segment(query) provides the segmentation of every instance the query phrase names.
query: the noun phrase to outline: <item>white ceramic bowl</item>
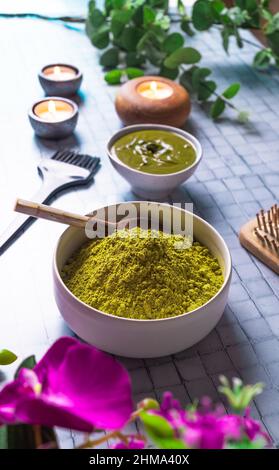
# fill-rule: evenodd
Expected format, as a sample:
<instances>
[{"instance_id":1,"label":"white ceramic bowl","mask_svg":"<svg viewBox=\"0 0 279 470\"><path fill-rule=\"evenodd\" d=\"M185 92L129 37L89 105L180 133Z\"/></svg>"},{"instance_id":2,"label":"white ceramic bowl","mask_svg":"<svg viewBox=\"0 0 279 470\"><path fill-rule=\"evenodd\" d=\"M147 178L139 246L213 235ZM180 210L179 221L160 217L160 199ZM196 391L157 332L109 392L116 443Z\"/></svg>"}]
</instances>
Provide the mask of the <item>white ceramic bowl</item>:
<instances>
[{"instance_id":1,"label":"white ceramic bowl","mask_svg":"<svg viewBox=\"0 0 279 470\"><path fill-rule=\"evenodd\" d=\"M172 193L175 188L190 178L200 163L202 156L202 148L200 143L194 136L183 130L169 126L156 124L144 124L140 125L136 125L128 126L116 132L109 141L107 147L108 156L113 166L119 173L123 177L131 184L134 193L142 197L153 200L160 200ZM160 175L149 174L132 168L121 161L112 151L112 147L118 139L125 135L135 131L148 130L148 129L157 130L163 130L178 134L188 140L193 146L196 152L196 160L192 165L185 169L175 173Z\"/></svg>"},{"instance_id":2,"label":"white ceramic bowl","mask_svg":"<svg viewBox=\"0 0 279 470\"><path fill-rule=\"evenodd\" d=\"M65 230L59 240L55 251L53 268L55 297L59 309L63 317L73 331L84 340L105 351L122 356L143 358L152 357L158 357L179 352L195 344L207 335L215 326L221 317L227 301L231 277L231 257L225 241L214 228L198 216L193 215L193 227L194 238L209 248L212 253L216 256L221 266L224 277L224 282L222 287L216 295L205 304L193 311L171 318L152 320L139 320L117 317L92 308L75 297L65 285L61 278L61 270L73 252L81 246L86 240L85 230L71 227ZM192 214L179 208L158 203L148 203L152 204L154 211L166 206L170 209L170 216L175 211L179 211L178 216L184 219L192 216ZM138 208L147 202L134 202ZM121 203L112 206L120 207Z\"/></svg>"}]
</instances>

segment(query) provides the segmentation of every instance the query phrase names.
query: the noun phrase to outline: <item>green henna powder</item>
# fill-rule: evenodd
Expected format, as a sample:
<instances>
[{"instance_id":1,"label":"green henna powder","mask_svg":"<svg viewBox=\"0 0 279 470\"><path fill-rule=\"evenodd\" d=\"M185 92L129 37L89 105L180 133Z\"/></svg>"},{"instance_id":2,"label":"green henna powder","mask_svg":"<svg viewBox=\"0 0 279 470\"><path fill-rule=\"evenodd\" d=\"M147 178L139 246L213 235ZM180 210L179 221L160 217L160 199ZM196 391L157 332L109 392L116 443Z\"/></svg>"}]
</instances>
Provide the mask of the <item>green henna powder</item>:
<instances>
[{"instance_id":1,"label":"green henna powder","mask_svg":"<svg viewBox=\"0 0 279 470\"><path fill-rule=\"evenodd\" d=\"M75 296L87 304L102 311L116 316L137 319L157 319L177 316L195 309L201 306L211 299L219 290L223 283L223 275L219 264L207 248L196 241L188 249L176 249L185 240L182 236L165 234L161 232L156 232L156 239L153 232L136 228L129 231L122 231L101 239L88 242L75 253L63 268L62 277L66 285Z\"/></svg>"}]
</instances>

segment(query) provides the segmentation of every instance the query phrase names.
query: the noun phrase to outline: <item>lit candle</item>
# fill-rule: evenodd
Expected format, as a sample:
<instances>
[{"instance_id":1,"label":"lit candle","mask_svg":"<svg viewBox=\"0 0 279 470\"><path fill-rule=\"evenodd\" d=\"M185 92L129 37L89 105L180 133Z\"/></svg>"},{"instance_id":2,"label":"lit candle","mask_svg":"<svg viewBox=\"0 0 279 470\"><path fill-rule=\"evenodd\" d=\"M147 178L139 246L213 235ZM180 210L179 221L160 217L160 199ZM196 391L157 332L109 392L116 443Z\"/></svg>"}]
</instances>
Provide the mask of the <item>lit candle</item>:
<instances>
[{"instance_id":1,"label":"lit candle","mask_svg":"<svg viewBox=\"0 0 279 470\"><path fill-rule=\"evenodd\" d=\"M57 139L66 137L72 133L76 126L78 118L78 107L74 101L61 97L51 96L51 97L40 100L34 103L29 112L29 120L36 134L40 137L51 139Z\"/></svg>"},{"instance_id":2,"label":"lit candle","mask_svg":"<svg viewBox=\"0 0 279 470\"><path fill-rule=\"evenodd\" d=\"M50 64L43 67L40 71L38 75L39 80L41 85L48 96L58 96L65 97L74 95L79 90L82 80L82 74L77 67L71 65L63 64Z\"/></svg>"},{"instance_id":3,"label":"lit candle","mask_svg":"<svg viewBox=\"0 0 279 470\"><path fill-rule=\"evenodd\" d=\"M76 77L77 73L74 69L69 66L63 65L56 65L54 66L50 66L43 69L43 74L49 79L56 81L62 81L71 80Z\"/></svg>"},{"instance_id":4,"label":"lit candle","mask_svg":"<svg viewBox=\"0 0 279 470\"><path fill-rule=\"evenodd\" d=\"M168 98L173 94L173 89L167 84L163 82L159 81L145 81L139 85L137 89L137 91L142 97L155 100L160 100Z\"/></svg>"},{"instance_id":5,"label":"lit candle","mask_svg":"<svg viewBox=\"0 0 279 470\"><path fill-rule=\"evenodd\" d=\"M34 109L34 113L41 119L48 122L60 122L69 119L73 114L73 107L68 103L64 101L60 100L45 100L38 104Z\"/></svg>"}]
</instances>

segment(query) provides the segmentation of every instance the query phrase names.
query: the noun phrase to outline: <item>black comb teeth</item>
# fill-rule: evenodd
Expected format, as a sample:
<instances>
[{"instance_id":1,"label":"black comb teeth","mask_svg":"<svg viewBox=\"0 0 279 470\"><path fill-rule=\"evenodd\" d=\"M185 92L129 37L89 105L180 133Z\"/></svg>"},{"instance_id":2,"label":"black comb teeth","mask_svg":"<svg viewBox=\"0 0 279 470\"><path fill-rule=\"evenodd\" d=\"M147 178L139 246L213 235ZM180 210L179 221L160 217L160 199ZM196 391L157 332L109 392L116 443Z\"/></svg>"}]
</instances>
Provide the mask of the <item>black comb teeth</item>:
<instances>
[{"instance_id":1,"label":"black comb teeth","mask_svg":"<svg viewBox=\"0 0 279 470\"><path fill-rule=\"evenodd\" d=\"M78 166L89 170L90 171L94 171L92 170L96 169L100 162L100 158L98 157L92 157L89 155L85 154L81 154L75 151L69 150L58 150L52 157L52 159L66 163Z\"/></svg>"}]
</instances>

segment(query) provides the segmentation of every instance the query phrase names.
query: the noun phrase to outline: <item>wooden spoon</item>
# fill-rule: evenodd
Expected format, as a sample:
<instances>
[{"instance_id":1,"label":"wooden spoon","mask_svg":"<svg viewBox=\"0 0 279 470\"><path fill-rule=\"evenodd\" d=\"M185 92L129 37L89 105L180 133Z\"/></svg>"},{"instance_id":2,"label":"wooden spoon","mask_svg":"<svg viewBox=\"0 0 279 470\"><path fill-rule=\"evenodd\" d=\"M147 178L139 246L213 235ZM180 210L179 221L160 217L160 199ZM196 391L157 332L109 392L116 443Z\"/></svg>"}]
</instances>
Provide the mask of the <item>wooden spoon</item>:
<instances>
[{"instance_id":1,"label":"wooden spoon","mask_svg":"<svg viewBox=\"0 0 279 470\"><path fill-rule=\"evenodd\" d=\"M65 211L42 204L31 201L21 199L17 199L14 210L17 212L25 214L35 218L40 218L73 226L81 228L85 228L89 221L101 224L104 224L108 227L115 229L122 229L126 226L133 221L136 221L136 219L131 219L117 222L117 223L106 221L108 220L102 220L96 217L92 216L81 215Z\"/></svg>"}]
</instances>

